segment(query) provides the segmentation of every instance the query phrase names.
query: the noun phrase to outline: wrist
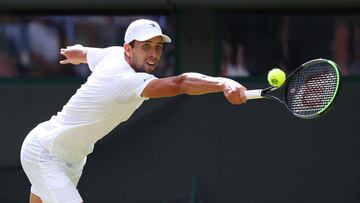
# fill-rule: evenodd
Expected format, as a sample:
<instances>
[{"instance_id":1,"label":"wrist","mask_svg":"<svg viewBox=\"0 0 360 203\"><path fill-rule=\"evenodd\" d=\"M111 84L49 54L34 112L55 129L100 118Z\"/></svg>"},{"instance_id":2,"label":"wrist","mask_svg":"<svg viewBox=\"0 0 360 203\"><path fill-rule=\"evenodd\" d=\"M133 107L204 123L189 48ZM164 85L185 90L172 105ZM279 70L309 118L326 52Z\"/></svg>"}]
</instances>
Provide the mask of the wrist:
<instances>
[{"instance_id":1,"label":"wrist","mask_svg":"<svg viewBox=\"0 0 360 203\"><path fill-rule=\"evenodd\" d=\"M83 55L82 59L82 63L87 63L87 57L88 51L85 47L82 51L82 55Z\"/></svg>"},{"instance_id":2,"label":"wrist","mask_svg":"<svg viewBox=\"0 0 360 203\"><path fill-rule=\"evenodd\" d=\"M87 58L89 50L89 47L83 47L82 44L80 48L82 57L81 58L81 62L86 64L87 62Z\"/></svg>"},{"instance_id":3,"label":"wrist","mask_svg":"<svg viewBox=\"0 0 360 203\"><path fill-rule=\"evenodd\" d=\"M226 87L226 78L221 77L217 77L217 79L218 79L221 90L224 91Z\"/></svg>"}]
</instances>

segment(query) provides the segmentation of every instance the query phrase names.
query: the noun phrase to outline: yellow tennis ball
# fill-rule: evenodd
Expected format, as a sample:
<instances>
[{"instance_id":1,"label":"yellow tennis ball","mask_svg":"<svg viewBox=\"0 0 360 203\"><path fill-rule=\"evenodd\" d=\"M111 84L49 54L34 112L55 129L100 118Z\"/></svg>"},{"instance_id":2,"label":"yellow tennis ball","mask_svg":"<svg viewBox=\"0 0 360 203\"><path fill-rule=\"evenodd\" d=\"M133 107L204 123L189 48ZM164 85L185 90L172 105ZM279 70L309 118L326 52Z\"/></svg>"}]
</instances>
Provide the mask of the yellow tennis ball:
<instances>
[{"instance_id":1,"label":"yellow tennis ball","mask_svg":"<svg viewBox=\"0 0 360 203\"><path fill-rule=\"evenodd\" d=\"M269 84L275 86L275 87L279 87L285 82L286 78L286 74L282 70L278 68L273 68L275 69L270 70L267 77Z\"/></svg>"}]
</instances>

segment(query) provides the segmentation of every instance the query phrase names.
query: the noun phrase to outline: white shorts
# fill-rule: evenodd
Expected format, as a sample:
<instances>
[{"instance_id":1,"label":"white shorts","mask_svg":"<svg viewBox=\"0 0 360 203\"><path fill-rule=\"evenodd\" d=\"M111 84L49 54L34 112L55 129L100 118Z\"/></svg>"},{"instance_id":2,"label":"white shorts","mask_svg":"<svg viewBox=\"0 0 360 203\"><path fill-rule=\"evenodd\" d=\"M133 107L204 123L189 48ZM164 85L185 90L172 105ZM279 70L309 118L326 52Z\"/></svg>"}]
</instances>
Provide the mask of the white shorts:
<instances>
[{"instance_id":1,"label":"white shorts","mask_svg":"<svg viewBox=\"0 0 360 203\"><path fill-rule=\"evenodd\" d=\"M57 157L50 155L48 150L46 149L40 144L36 135L30 132L24 141L21 151L21 164L31 184L31 192L40 197L43 203L81 203L83 201L76 187L81 176L83 168L86 162L86 159L78 163L69 163Z\"/></svg>"}]
</instances>

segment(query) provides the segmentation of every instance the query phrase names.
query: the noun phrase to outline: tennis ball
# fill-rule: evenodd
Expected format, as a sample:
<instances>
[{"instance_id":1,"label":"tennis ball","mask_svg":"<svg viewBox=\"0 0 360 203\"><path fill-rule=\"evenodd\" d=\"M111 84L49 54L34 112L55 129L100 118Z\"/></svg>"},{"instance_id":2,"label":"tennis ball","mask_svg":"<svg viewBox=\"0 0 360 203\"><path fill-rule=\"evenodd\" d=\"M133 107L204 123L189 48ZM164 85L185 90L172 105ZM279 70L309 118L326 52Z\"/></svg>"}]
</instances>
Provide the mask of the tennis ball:
<instances>
[{"instance_id":1,"label":"tennis ball","mask_svg":"<svg viewBox=\"0 0 360 203\"><path fill-rule=\"evenodd\" d=\"M272 85L276 87L279 87L285 82L286 78L286 74L282 70L278 68L273 68L275 69L270 70L268 74L267 79L270 85Z\"/></svg>"}]
</instances>

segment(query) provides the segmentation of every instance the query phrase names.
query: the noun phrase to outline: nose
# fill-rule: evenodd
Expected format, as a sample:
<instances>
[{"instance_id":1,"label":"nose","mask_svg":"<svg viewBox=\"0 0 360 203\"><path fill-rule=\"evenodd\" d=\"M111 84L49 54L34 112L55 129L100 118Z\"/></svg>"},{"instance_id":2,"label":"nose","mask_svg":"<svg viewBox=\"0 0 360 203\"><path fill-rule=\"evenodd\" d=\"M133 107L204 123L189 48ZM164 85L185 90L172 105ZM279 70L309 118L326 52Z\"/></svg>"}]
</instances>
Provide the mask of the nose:
<instances>
[{"instance_id":1,"label":"nose","mask_svg":"<svg viewBox=\"0 0 360 203\"><path fill-rule=\"evenodd\" d=\"M157 54L158 54L156 50L157 49L151 49L149 53L149 57L152 58L157 58Z\"/></svg>"}]
</instances>

